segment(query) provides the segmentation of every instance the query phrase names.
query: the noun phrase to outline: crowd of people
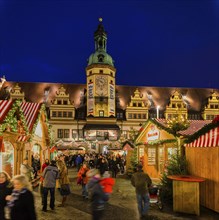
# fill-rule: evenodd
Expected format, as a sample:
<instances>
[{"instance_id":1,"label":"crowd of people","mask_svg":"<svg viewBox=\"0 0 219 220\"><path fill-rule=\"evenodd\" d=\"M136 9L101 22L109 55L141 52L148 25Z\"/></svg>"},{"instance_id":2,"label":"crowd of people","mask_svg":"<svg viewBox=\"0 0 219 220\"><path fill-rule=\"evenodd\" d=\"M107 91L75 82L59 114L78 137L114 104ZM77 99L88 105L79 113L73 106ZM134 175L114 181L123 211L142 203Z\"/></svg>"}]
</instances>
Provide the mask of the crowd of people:
<instances>
[{"instance_id":1,"label":"crowd of people","mask_svg":"<svg viewBox=\"0 0 219 220\"><path fill-rule=\"evenodd\" d=\"M106 203L109 199L113 191L113 187L116 182L117 173L124 173L125 169L125 161L124 157L117 155L89 154L78 154L67 156L63 154L50 161L47 158L41 166L40 181L39 187L42 201L42 211L47 212L49 206L51 210L55 210L55 200L56 190L57 188L62 198L62 202L56 206L59 207L65 207L67 199L71 192L70 182L68 174L68 170L71 166L77 171L77 179L76 184L81 185L81 194L84 200L88 200L91 202L92 220L98 220L102 219ZM0 172L0 219L4 220L8 219L15 220L13 219L33 220L37 219L34 200L34 195L32 192L31 181L33 177L34 170L28 164L28 160L25 158L20 168L20 175L17 175L11 180L8 174L4 171ZM141 216L147 213L148 209L148 189L145 190L145 184L142 185L143 191L138 189L141 179L142 182L147 181L147 188L151 183L150 177L147 174L147 178L140 173L133 176L131 182L136 189L139 211ZM48 194L50 194L50 201L48 201ZM142 191L144 195L140 196ZM141 203L145 200L144 204Z\"/></svg>"}]
</instances>

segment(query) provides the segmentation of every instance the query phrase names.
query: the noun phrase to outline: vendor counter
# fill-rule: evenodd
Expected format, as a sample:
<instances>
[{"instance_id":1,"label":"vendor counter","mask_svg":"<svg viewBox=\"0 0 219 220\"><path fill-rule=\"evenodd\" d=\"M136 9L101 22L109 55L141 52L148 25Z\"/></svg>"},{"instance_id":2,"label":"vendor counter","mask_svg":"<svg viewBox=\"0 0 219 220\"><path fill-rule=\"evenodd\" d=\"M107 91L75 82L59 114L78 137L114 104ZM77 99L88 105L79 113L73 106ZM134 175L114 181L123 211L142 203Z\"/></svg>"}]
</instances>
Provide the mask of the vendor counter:
<instances>
[{"instance_id":1,"label":"vendor counter","mask_svg":"<svg viewBox=\"0 0 219 220\"><path fill-rule=\"evenodd\" d=\"M206 179L198 177L187 175L172 175L167 177L172 180L173 180L173 211L178 212L193 214L200 215L200 199L199 186L200 182L206 181L204 180Z\"/></svg>"}]
</instances>

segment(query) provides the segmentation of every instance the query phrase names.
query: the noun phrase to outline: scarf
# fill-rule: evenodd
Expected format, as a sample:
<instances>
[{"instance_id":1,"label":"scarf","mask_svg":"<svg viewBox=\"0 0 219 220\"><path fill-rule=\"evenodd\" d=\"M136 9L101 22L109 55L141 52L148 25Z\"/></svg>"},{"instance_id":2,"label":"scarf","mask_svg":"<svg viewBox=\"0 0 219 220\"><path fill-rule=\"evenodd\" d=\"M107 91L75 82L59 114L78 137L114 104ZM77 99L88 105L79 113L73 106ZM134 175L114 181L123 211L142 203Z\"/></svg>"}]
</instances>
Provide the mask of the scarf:
<instances>
[{"instance_id":1,"label":"scarf","mask_svg":"<svg viewBox=\"0 0 219 220\"><path fill-rule=\"evenodd\" d=\"M16 200L18 200L20 195L26 193L27 192L27 188L24 188L19 191L14 189L12 192L11 196L12 196L11 200L9 201L7 201L7 206L11 208L12 207L13 207Z\"/></svg>"}]
</instances>

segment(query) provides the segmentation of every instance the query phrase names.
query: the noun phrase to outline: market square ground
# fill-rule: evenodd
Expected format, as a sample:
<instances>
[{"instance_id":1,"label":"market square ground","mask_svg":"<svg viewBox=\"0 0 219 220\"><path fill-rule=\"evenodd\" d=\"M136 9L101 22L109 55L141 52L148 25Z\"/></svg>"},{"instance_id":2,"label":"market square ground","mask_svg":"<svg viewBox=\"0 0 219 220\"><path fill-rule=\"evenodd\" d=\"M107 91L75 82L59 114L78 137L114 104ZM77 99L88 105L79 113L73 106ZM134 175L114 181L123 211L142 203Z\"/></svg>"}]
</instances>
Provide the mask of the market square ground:
<instances>
[{"instance_id":1,"label":"market square ground","mask_svg":"<svg viewBox=\"0 0 219 220\"><path fill-rule=\"evenodd\" d=\"M41 198L37 187L33 190L36 198L36 207L38 218L38 220L90 220L91 218L90 206L89 201L84 201L81 195L81 186L76 184L76 170L71 168L69 171L69 175L71 182L71 187L72 191L69 197L67 202L66 207L56 207L54 211L50 210L46 213L41 211ZM107 206L106 205L104 220L135 220L139 219L134 189L131 185L129 179L120 176L116 179L116 183L114 187L114 191ZM164 208L161 212L156 205L152 204L149 213L150 219L159 220L167 220L171 219L180 220L188 220L192 219L201 220L214 220L219 219L219 214L203 207L201 207L201 213L199 217L198 216L179 213L174 213L171 207L164 204ZM60 203L61 197L58 191L56 193L56 205Z\"/></svg>"}]
</instances>

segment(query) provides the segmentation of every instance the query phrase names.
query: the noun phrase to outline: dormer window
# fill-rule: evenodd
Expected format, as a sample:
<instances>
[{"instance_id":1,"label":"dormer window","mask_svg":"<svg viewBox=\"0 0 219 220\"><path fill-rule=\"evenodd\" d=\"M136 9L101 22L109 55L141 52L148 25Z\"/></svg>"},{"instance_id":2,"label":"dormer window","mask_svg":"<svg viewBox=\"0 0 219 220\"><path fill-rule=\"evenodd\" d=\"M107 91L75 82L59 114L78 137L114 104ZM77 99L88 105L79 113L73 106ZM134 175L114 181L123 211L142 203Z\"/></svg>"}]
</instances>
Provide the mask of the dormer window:
<instances>
[{"instance_id":1,"label":"dormer window","mask_svg":"<svg viewBox=\"0 0 219 220\"><path fill-rule=\"evenodd\" d=\"M98 62L103 62L104 60L104 55L100 54L98 57Z\"/></svg>"}]
</instances>

